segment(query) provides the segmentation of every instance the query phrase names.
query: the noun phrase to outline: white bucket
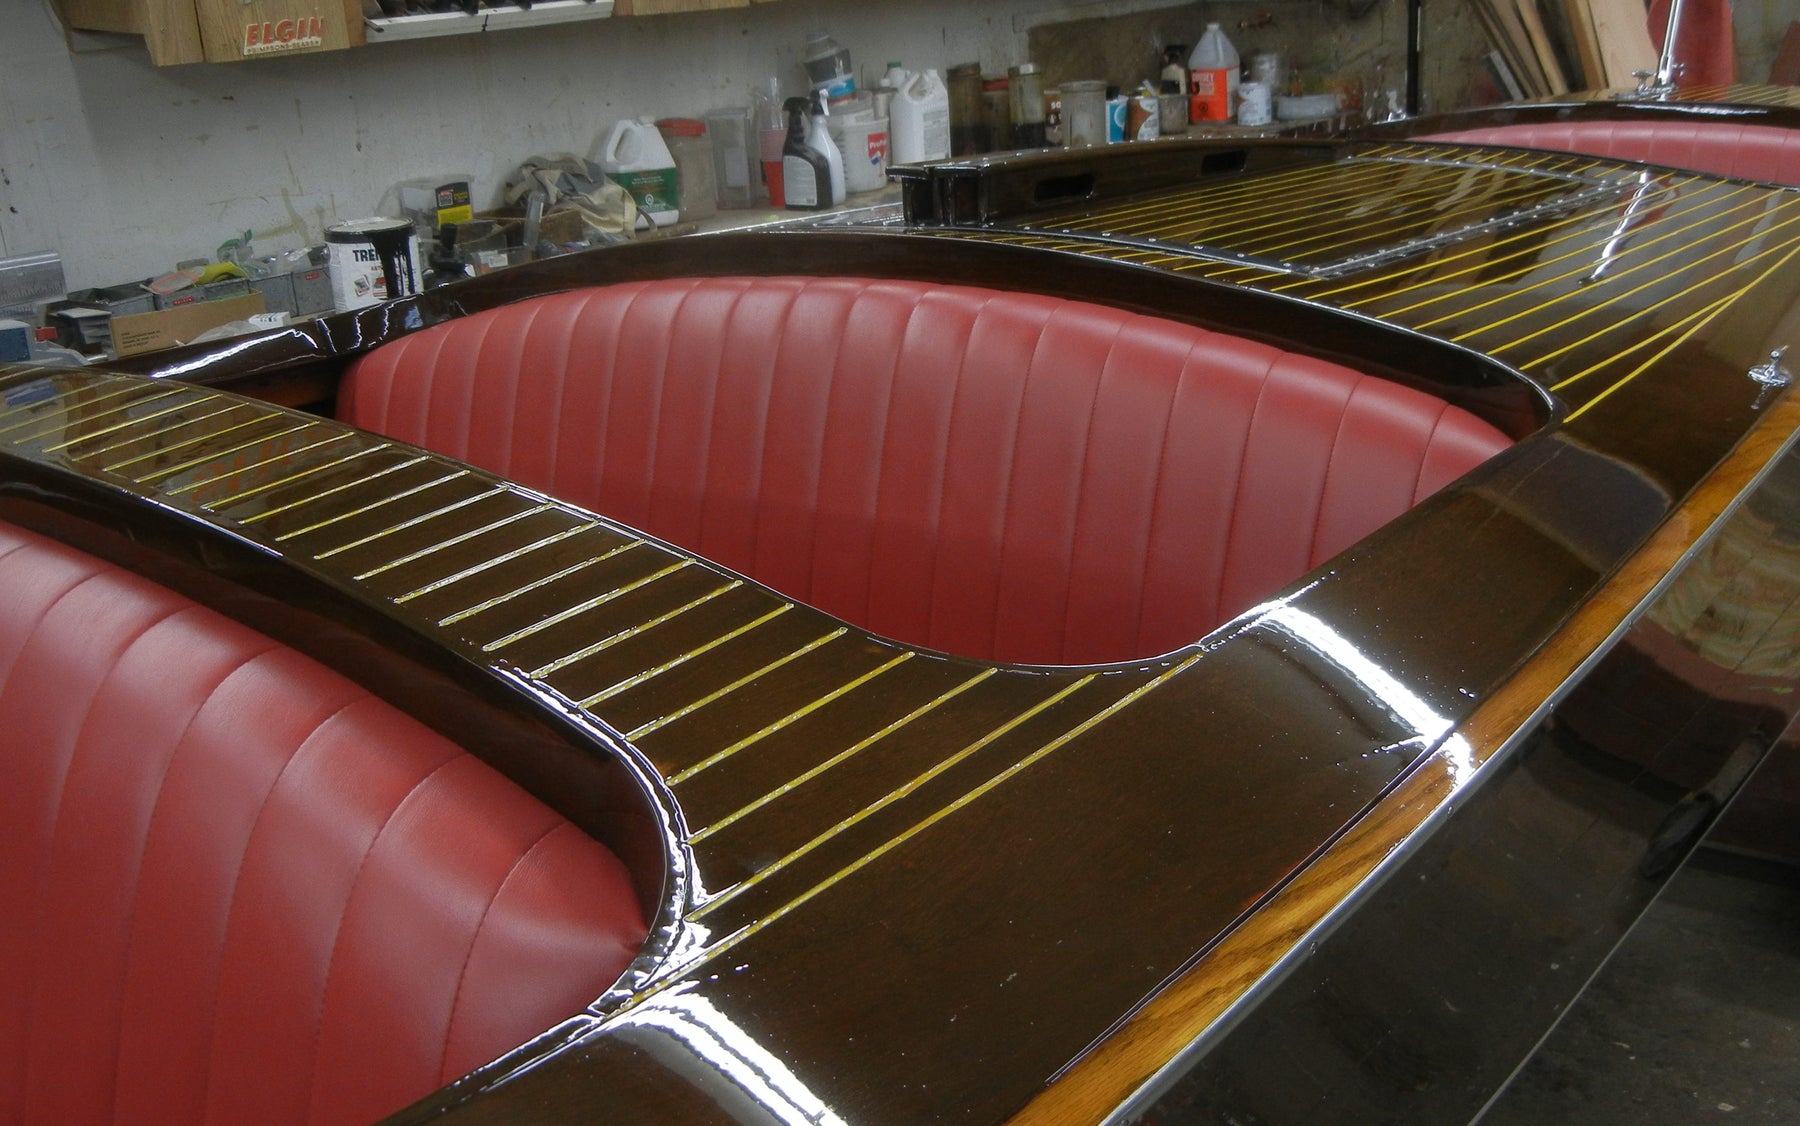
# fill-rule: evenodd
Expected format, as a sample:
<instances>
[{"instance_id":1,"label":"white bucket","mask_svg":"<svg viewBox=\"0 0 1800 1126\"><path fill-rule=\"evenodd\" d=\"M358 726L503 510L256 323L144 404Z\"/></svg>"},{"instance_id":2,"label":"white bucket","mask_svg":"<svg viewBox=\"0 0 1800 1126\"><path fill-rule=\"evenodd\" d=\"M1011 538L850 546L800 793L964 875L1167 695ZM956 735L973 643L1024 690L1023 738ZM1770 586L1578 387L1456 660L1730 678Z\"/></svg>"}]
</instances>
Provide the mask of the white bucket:
<instances>
[{"instance_id":1,"label":"white bucket","mask_svg":"<svg viewBox=\"0 0 1800 1126\"><path fill-rule=\"evenodd\" d=\"M412 223L407 219L369 218L332 225L325 232L334 308L340 312L374 305L388 299L418 293L423 285L418 239ZM396 275L391 280L383 257L387 257Z\"/></svg>"},{"instance_id":2,"label":"white bucket","mask_svg":"<svg viewBox=\"0 0 1800 1126\"><path fill-rule=\"evenodd\" d=\"M843 159L846 191L855 193L877 190L886 184L889 146L888 124L887 120L841 120L834 116L827 119L828 127Z\"/></svg>"}]
</instances>

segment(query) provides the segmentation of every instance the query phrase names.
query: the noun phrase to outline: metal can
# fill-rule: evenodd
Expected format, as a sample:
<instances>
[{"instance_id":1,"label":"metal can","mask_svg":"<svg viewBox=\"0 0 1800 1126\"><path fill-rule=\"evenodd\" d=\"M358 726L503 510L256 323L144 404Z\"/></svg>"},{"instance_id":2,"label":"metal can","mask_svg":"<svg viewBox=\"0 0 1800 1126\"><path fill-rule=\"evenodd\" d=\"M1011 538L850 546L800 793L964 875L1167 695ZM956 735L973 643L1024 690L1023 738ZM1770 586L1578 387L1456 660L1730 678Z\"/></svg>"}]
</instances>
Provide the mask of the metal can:
<instances>
[{"instance_id":1,"label":"metal can","mask_svg":"<svg viewBox=\"0 0 1800 1126\"><path fill-rule=\"evenodd\" d=\"M1238 124L1248 126L1258 126L1270 124L1272 117L1272 101L1270 88L1266 83L1247 81L1240 84L1239 91Z\"/></svg>"},{"instance_id":2,"label":"metal can","mask_svg":"<svg viewBox=\"0 0 1800 1126\"><path fill-rule=\"evenodd\" d=\"M1144 141L1155 140L1161 135L1160 122L1160 109L1157 95L1150 93L1142 93L1128 98L1125 136L1128 141Z\"/></svg>"},{"instance_id":3,"label":"metal can","mask_svg":"<svg viewBox=\"0 0 1800 1126\"><path fill-rule=\"evenodd\" d=\"M1068 148L1105 144L1107 137L1106 120L1107 116L1106 83L1098 80L1078 80L1064 83L1061 88L1061 120L1064 143Z\"/></svg>"},{"instance_id":4,"label":"metal can","mask_svg":"<svg viewBox=\"0 0 1800 1126\"><path fill-rule=\"evenodd\" d=\"M411 220L379 217L341 223L325 228L334 309L342 311L365 307L393 298L418 293L422 285L418 239Z\"/></svg>"}]
</instances>

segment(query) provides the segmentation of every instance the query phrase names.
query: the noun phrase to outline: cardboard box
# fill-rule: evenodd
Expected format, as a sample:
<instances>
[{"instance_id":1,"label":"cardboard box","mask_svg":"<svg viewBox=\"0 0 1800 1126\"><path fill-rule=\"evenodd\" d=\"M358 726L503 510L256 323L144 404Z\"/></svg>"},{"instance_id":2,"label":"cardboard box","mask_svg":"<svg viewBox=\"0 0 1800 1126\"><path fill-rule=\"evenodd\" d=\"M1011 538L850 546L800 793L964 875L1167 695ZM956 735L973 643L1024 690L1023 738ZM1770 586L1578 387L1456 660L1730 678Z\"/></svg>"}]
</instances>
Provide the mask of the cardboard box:
<instances>
[{"instance_id":1,"label":"cardboard box","mask_svg":"<svg viewBox=\"0 0 1800 1126\"><path fill-rule=\"evenodd\" d=\"M160 310L171 309L194 304L252 293L252 281L246 277L225 278L202 285L191 285L167 294L155 294L155 307Z\"/></svg>"},{"instance_id":2,"label":"cardboard box","mask_svg":"<svg viewBox=\"0 0 1800 1126\"><path fill-rule=\"evenodd\" d=\"M171 347L189 342L208 329L234 321L243 320L266 311L262 294L250 293L217 300L196 302L169 309L114 318L112 322L113 349L116 356L122 357Z\"/></svg>"}]
</instances>

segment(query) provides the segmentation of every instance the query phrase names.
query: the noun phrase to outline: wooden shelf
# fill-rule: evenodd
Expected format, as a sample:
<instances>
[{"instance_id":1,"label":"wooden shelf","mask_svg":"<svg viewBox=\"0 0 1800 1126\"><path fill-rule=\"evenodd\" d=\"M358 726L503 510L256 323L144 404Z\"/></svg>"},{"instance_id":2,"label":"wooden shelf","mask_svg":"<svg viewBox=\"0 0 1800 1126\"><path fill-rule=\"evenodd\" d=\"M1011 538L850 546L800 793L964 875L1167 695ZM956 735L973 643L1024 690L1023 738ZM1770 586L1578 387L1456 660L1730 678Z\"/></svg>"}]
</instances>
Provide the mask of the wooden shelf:
<instances>
[{"instance_id":1,"label":"wooden shelf","mask_svg":"<svg viewBox=\"0 0 1800 1126\"><path fill-rule=\"evenodd\" d=\"M474 14L459 11L364 19L361 0L54 0L64 24L70 32L107 32L143 36L153 64L158 66L203 62L233 62L279 54L308 53L399 41L587 21L618 16L639 16L744 7L766 0L536 0L529 6L484 6Z\"/></svg>"}]
</instances>

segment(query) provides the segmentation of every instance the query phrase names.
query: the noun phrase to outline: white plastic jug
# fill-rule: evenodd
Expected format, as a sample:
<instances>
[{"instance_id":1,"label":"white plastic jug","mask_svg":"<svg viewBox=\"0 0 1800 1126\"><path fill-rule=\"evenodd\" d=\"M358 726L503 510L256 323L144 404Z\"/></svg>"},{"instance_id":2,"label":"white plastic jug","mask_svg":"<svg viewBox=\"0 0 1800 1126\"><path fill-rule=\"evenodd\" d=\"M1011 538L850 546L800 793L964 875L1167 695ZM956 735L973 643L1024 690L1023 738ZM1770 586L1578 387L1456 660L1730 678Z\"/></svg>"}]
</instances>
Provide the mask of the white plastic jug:
<instances>
[{"instance_id":1,"label":"white plastic jug","mask_svg":"<svg viewBox=\"0 0 1800 1126\"><path fill-rule=\"evenodd\" d=\"M890 143L894 164L908 164L947 158L950 154L949 93L936 69L928 69L914 76L890 103Z\"/></svg>"},{"instance_id":2,"label":"white plastic jug","mask_svg":"<svg viewBox=\"0 0 1800 1126\"><path fill-rule=\"evenodd\" d=\"M679 217L678 177L674 160L656 126L649 120L624 119L616 123L603 144L598 162L603 172L627 191L639 207L639 227L673 225Z\"/></svg>"},{"instance_id":3,"label":"white plastic jug","mask_svg":"<svg viewBox=\"0 0 1800 1126\"><path fill-rule=\"evenodd\" d=\"M1190 121L1230 121L1236 112L1239 75L1239 57L1235 48L1217 23L1209 23L1189 58L1189 74L1191 86Z\"/></svg>"}]
</instances>

